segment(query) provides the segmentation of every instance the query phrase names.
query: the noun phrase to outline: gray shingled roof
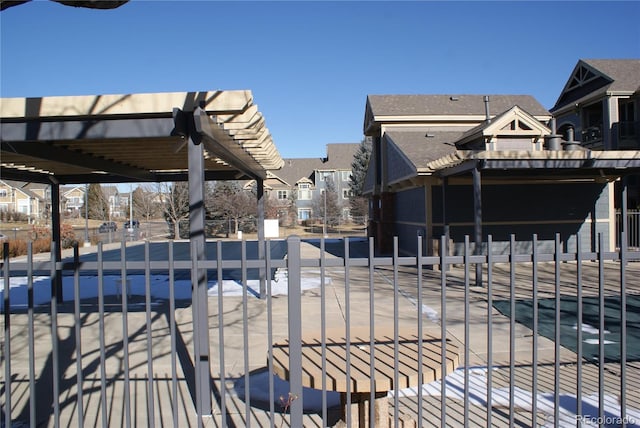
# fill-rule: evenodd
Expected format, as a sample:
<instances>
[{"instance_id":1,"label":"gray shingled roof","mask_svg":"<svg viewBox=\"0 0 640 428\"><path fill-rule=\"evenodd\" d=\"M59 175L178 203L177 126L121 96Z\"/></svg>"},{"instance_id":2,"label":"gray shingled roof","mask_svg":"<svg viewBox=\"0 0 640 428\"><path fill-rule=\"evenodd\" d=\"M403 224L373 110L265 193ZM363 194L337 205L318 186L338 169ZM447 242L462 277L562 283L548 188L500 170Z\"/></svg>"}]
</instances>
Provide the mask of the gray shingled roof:
<instances>
[{"instance_id":1,"label":"gray shingled roof","mask_svg":"<svg viewBox=\"0 0 640 428\"><path fill-rule=\"evenodd\" d=\"M447 115L484 115L485 109L483 95L369 95L367 101L374 116ZM489 95L489 108L492 115L503 112L516 105L534 115L551 115L534 97L527 95Z\"/></svg>"},{"instance_id":2,"label":"gray shingled roof","mask_svg":"<svg viewBox=\"0 0 640 428\"><path fill-rule=\"evenodd\" d=\"M625 91L634 92L640 89L640 59L583 59L581 61L604 74L614 81L608 86L608 90L613 91Z\"/></svg>"},{"instance_id":3,"label":"gray shingled roof","mask_svg":"<svg viewBox=\"0 0 640 428\"><path fill-rule=\"evenodd\" d=\"M284 158L284 164L281 169L277 170L271 172L292 186L302 177L312 178L314 170L324 170L351 169L351 164L353 161L354 155L360 145L359 143L345 143L339 144L327 144L327 158Z\"/></svg>"},{"instance_id":4,"label":"gray shingled roof","mask_svg":"<svg viewBox=\"0 0 640 428\"><path fill-rule=\"evenodd\" d=\"M456 152L455 142L465 133L448 131L447 132L401 131L390 131L385 134L404 154L414 165L418 169L426 167L428 163L435 160Z\"/></svg>"}]
</instances>

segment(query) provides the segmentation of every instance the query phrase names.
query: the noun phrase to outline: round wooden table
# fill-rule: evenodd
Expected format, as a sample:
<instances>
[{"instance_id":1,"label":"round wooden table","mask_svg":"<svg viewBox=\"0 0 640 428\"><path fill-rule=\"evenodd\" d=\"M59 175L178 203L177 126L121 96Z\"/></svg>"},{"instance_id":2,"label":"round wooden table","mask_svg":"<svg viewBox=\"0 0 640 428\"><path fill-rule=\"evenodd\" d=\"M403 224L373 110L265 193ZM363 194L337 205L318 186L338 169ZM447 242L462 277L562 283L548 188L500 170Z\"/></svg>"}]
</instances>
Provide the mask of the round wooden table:
<instances>
[{"instance_id":1,"label":"round wooden table","mask_svg":"<svg viewBox=\"0 0 640 428\"><path fill-rule=\"evenodd\" d=\"M368 406L373 389L375 401L375 427L389 427L387 391L419 386L442 378L442 340L431 331L422 333L422 378L419 377L419 362L418 353L420 342L416 329L401 328L398 335L397 346L397 361L395 355L396 343L393 329L374 327L374 347L371 349L369 328L352 328L350 334L350 343L348 349L344 330L327 330L325 348L326 390L340 392L344 419L348 401L353 405L357 415L351 422L351 427L368 427ZM323 376L322 371L322 344L319 331L316 335L302 337L302 385L310 388L322 389ZM275 374L289 381L289 343L285 341L273 345L273 361ZM459 361L458 350L456 346L447 340L446 347L446 369L445 376L457 368ZM347 352L350 358L350 379L347 379ZM373 382L371 375L371 355L373 351ZM397 370L398 384L394 385ZM346 399L350 392L350 400ZM349 393L347 386L350 382Z\"/></svg>"}]
</instances>

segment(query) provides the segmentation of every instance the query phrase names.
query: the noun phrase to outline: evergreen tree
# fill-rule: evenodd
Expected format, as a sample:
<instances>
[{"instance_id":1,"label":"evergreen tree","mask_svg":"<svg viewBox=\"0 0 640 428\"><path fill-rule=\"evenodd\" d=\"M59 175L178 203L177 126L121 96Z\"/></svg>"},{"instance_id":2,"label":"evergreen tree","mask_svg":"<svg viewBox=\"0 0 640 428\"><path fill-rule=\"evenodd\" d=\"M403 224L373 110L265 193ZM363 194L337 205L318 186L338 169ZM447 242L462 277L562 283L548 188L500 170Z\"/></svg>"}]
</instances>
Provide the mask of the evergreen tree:
<instances>
[{"instance_id":1,"label":"evergreen tree","mask_svg":"<svg viewBox=\"0 0 640 428\"><path fill-rule=\"evenodd\" d=\"M88 218L92 219L105 220L109 218L109 207L107 199L104 194L99 183L93 183L88 186L87 194L88 212ZM82 213L84 214L85 210L83 206Z\"/></svg>"},{"instance_id":2,"label":"evergreen tree","mask_svg":"<svg viewBox=\"0 0 640 428\"><path fill-rule=\"evenodd\" d=\"M361 143L357 151L354 155L354 159L352 163L352 173L349 180L350 194L350 199L351 215L355 217L366 217L368 214L368 198L363 195L363 188L371 155L372 146L369 140L364 139Z\"/></svg>"},{"instance_id":3,"label":"evergreen tree","mask_svg":"<svg viewBox=\"0 0 640 428\"><path fill-rule=\"evenodd\" d=\"M245 192L237 181L220 181L215 183L212 191L206 202L208 212L211 218L219 220L224 219L230 225L233 221L233 233L239 232L239 220L248 217L255 216L257 212L257 203L255 195L250 192ZM227 234L231 232L231 230L227 230Z\"/></svg>"},{"instance_id":4,"label":"evergreen tree","mask_svg":"<svg viewBox=\"0 0 640 428\"><path fill-rule=\"evenodd\" d=\"M316 216L324 221L325 217L325 206L326 208L326 218L327 224L333 226L337 225L342 214L342 207L340 203L339 196L334 181L330 178L326 177L324 191L322 192L313 200L313 208Z\"/></svg>"}]
</instances>

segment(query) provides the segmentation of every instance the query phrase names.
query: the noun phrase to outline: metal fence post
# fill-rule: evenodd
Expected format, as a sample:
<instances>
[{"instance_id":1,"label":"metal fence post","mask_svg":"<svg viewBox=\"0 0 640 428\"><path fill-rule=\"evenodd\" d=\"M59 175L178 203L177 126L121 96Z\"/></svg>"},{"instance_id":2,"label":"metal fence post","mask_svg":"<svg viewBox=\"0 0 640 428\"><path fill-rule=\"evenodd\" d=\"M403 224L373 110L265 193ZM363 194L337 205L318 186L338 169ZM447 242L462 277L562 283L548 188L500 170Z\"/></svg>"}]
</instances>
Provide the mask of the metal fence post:
<instances>
[{"instance_id":1,"label":"metal fence post","mask_svg":"<svg viewBox=\"0 0 640 428\"><path fill-rule=\"evenodd\" d=\"M290 426L295 427L303 427L302 375L301 314L301 242L299 237L294 235L287 239L287 258L288 280L288 322L289 344L290 393L294 399L291 403L290 410Z\"/></svg>"}]
</instances>

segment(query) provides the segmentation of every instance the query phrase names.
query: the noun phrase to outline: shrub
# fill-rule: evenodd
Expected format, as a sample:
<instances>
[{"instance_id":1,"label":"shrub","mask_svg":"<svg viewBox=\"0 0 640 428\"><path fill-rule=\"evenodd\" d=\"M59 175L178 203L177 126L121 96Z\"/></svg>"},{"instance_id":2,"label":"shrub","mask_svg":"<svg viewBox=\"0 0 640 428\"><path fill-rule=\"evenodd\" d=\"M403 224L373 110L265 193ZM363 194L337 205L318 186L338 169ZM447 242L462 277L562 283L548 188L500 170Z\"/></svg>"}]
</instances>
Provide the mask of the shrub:
<instances>
[{"instance_id":1,"label":"shrub","mask_svg":"<svg viewBox=\"0 0 640 428\"><path fill-rule=\"evenodd\" d=\"M49 252L51 249L51 240L48 238L40 238L33 241L33 252L34 254L38 253Z\"/></svg>"},{"instance_id":2,"label":"shrub","mask_svg":"<svg viewBox=\"0 0 640 428\"><path fill-rule=\"evenodd\" d=\"M61 248L65 249L70 248L74 245L78 243L74 230L72 226L67 224L61 224Z\"/></svg>"},{"instance_id":3,"label":"shrub","mask_svg":"<svg viewBox=\"0 0 640 428\"><path fill-rule=\"evenodd\" d=\"M42 239L51 241L51 232L50 228L41 226L36 226L34 225L29 233L29 238L33 241L41 240Z\"/></svg>"},{"instance_id":4,"label":"shrub","mask_svg":"<svg viewBox=\"0 0 640 428\"><path fill-rule=\"evenodd\" d=\"M15 257L19 256L24 255L27 253L27 242L23 240L17 239L19 240L10 240L9 243L9 256L11 257Z\"/></svg>"}]
</instances>

